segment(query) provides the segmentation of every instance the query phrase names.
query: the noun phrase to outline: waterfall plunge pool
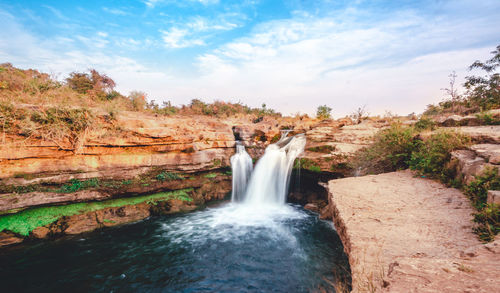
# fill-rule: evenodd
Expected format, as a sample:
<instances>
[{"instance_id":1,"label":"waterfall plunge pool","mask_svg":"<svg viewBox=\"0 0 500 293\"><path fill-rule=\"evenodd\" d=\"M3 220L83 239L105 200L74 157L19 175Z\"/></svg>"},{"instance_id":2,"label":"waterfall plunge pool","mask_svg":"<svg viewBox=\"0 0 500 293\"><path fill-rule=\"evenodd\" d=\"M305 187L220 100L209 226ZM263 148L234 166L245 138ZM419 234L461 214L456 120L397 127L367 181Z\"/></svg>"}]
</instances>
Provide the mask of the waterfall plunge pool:
<instances>
[{"instance_id":1,"label":"waterfall plunge pool","mask_svg":"<svg viewBox=\"0 0 500 293\"><path fill-rule=\"evenodd\" d=\"M8 292L313 292L322 288L331 293L336 276L349 279L348 261L339 238L331 223L319 220L316 215L304 210L299 206L289 204L259 208L231 203L226 203L219 206L177 216L151 218L134 224L111 228L74 237L66 237L59 240L27 243L0 251L0 277L3 291Z\"/></svg>"},{"instance_id":2,"label":"waterfall plunge pool","mask_svg":"<svg viewBox=\"0 0 500 293\"><path fill-rule=\"evenodd\" d=\"M287 131L278 142L267 147L264 155L253 168L251 159L242 144L237 144L236 153L231 159L233 178L232 202L183 215L154 218L137 223L56 241L27 244L0 252L0 285L8 292L326 292L333 292L336 279L344 279L349 284L349 265L340 240L331 222L322 221L315 215L298 206L285 203L294 160L303 152L306 142L305 134L287 137Z\"/></svg>"}]
</instances>

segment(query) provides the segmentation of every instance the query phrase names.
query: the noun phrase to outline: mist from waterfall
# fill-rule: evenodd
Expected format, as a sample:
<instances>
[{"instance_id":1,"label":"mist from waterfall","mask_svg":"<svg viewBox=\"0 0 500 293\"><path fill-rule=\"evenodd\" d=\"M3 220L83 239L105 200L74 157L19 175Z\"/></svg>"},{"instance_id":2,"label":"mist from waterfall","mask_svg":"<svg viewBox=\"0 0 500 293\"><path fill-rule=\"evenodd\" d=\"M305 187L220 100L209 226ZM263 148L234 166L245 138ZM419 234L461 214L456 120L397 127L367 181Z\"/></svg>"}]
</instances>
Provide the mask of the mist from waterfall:
<instances>
[{"instance_id":1,"label":"mist from waterfall","mask_svg":"<svg viewBox=\"0 0 500 293\"><path fill-rule=\"evenodd\" d=\"M253 167L252 159L246 151L244 146L238 142L236 146L236 153L230 159L232 171L232 195L231 200L234 202L240 202L243 200L246 190L247 184L251 174Z\"/></svg>"},{"instance_id":2,"label":"mist from waterfall","mask_svg":"<svg viewBox=\"0 0 500 293\"><path fill-rule=\"evenodd\" d=\"M231 159L231 163L233 171L233 191L232 202L240 202L247 206L279 205L283 205L286 200L291 173L295 159L303 152L306 142L305 135L301 134L290 137L285 137L289 132L283 132L281 138L277 143L269 145L266 149L264 154L257 163L253 172L247 165L251 161L250 157L242 145L237 145L237 153ZM247 185L248 176L251 172L251 175Z\"/></svg>"}]
</instances>

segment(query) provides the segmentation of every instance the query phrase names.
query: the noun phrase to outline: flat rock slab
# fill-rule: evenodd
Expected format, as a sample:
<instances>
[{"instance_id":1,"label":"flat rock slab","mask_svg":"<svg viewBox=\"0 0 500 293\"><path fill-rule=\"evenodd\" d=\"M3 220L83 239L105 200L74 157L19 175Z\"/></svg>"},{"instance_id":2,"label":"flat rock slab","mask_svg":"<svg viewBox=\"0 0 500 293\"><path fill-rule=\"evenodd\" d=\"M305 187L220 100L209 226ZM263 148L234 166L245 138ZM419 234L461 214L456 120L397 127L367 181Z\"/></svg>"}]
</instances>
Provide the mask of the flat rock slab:
<instances>
[{"instance_id":1,"label":"flat rock slab","mask_svg":"<svg viewBox=\"0 0 500 293\"><path fill-rule=\"evenodd\" d=\"M409 170L390 173L333 180L329 182L330 200L336 226L349 258L353 281L353 292L500 292L500 239L486 245L481 243L472 231L472 216L473 210L468 199L457 189L448 188L437 182L427 179L415 177Z\"/></svg>"},{"instance_id":2,"label":"flat rock slab","mask_svg":"<svg viewBox=\"0 0 500 293\"><path fill-rule=\"evenodd\" d=\"M500 144L500 125L494 125L492 126L477 126L457 127L453 128L462 133L471 137L474 142L479 143L485 143Z\"/></svg>"}]
</instances>

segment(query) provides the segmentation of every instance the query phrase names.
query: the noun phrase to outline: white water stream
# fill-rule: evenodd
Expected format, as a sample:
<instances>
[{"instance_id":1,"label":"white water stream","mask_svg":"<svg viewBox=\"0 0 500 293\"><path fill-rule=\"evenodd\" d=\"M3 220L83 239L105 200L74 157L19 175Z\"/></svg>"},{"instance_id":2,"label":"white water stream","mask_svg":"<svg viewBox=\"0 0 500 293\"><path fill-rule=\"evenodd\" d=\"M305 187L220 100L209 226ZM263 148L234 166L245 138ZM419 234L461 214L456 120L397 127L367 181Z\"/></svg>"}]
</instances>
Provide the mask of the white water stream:
<instances>
[{"instance_id":1,"label":"white water stream","mask_svg":"<svg viewBox=\"0 0 500 293\"><path fill-rule=\"evenodd\" d=\"M241 144L237 143L236 148L236 154L230 158L232 170L232 195L231 200L234 202L240 202L243 200L246 190L248 181L253 168L252 158L249 155L245 150L245 147Z\"/></svg>"},{"instance_id":2,"label":"white water stream","mask_svg":"<svg viewBox=\"0 0 500 293\"><path fill-rule=\"evenodd\" d=\"M242 145L237 145L237 152L231 159L233 179L233 192L232 201L241 203L249 207L254 206L284 205L294 161L304 150L306 139L303 134L296 135L292 137L286 137L288 132L285 132L277 143L269 145L266 149L265 153L257 163L253 172L251 166L251 159Z\"/></svg>"}]
</instances>

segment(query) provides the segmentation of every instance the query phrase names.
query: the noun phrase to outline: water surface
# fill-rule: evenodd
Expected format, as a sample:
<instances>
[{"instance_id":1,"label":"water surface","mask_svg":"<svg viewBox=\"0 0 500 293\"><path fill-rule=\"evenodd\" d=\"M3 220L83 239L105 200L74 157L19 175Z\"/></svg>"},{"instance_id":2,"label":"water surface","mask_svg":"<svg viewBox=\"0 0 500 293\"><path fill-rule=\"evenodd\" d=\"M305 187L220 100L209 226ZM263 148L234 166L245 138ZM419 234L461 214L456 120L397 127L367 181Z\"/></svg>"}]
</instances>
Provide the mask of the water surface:
<instances>
[{"instance_id":1,"label":"water surface","mask_svg":"<svg viewBox=\"0 0 500 293\"><path fill-rule=\"evenodd\" d=\"M179 216L153 218L137 223L103 230L69 238L25 244L0 251L0 276L2 292L308 292L317 290L320 286L332 290L330 283L334 281L335 275L345 275L348 265L341 243L331 223L319 220L316 216L297 206L286 205L255 208L231 203Z\"/></svg>"}]
</instances>

